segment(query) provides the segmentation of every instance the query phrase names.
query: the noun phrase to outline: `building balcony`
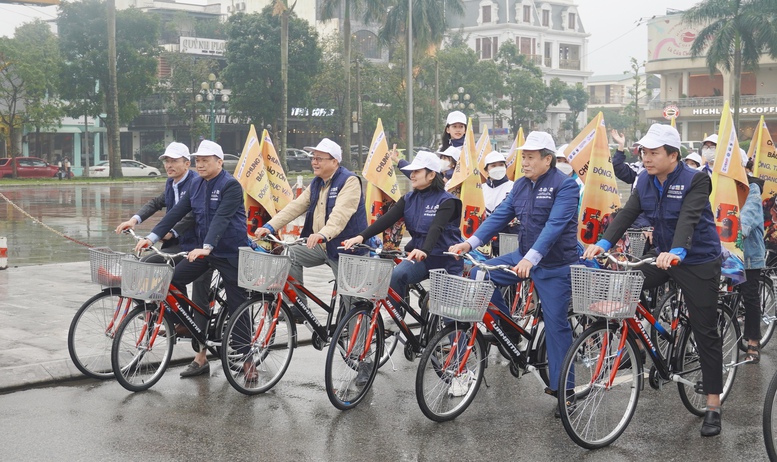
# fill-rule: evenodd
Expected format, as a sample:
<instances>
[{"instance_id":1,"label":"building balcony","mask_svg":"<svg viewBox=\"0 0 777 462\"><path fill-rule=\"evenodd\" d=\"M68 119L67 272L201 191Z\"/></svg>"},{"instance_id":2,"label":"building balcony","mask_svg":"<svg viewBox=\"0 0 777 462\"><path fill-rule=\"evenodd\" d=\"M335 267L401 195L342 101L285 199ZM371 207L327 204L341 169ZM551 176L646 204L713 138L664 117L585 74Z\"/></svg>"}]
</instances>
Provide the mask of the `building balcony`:
<instances>
[{"instance_id":1,"label":"building balcony","mask_svg":"<svg viewBox=\"0 0 777 462\"><path fill-rule=\"evenodd\" d=\"M544 60L544 66L550 68L552 65L552 58L550 57L545 57Z\"/></svg>"},{"instance_id":2,"label":"building balcony","mask_svg":"<svg viewBox=\"0 0 777 462\"><path fill-rule=\"evenodd\" d=\"M561 69L576 70L580 70L581 68L581 64L580 60L568 59L560 59L559 64L559 68Z\"/></svg>"}]
</instances>

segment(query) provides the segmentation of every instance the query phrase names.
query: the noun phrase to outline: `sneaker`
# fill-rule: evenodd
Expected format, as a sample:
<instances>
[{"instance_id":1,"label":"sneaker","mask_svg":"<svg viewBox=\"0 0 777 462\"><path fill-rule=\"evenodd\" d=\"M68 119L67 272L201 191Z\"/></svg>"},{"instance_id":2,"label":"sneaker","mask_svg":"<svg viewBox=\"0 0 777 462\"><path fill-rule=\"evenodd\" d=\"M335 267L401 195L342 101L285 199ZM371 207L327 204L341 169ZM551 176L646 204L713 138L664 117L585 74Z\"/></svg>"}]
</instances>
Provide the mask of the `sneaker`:
<instances>
[{"instance_id":1,"label":"sneaker","mask_svg":"<svg viewBox=\"0 0 777 462\"><path fill-rule=\"evenodd\" d=\"M448 394L453 397L458 397L465 396L469 390L470 382L470 376L469 372L465 372L458 376L453 378L449 387Z\"/></svg>"},{"instance_id":2,"label":"sneaker","mask_svg":"<svg viewBox=\"0 0 777 462\"><path fill-rule=\"evenodd\" d=\"M362 361L358 366L357 371L357 375L354 384L359 387L365 386L369 381L370 375L372 371L373 365L371 361Z\"/></svg>"}]
</instances>

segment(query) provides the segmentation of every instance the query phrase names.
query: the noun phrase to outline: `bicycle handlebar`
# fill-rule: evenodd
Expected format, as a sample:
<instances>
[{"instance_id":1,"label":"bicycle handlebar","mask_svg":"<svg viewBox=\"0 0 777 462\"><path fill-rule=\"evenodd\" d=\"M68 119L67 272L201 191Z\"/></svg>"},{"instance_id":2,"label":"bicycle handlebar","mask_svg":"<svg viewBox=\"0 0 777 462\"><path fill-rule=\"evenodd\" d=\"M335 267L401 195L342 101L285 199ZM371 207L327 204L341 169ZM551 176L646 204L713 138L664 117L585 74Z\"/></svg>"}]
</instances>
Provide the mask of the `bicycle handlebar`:
<instances>
[{"instance_id":1,"label":"bicycle handlebar","mask_svg":"<svg viewBox=\"0 0 777 462\"><path fill-rule=\"evenodd\" d=\"M365 249L373 252L380 256L388 256L394 258L403 258L407 257L408 253L402 250L397 250L385 249L381 247L375 248L363 243L355 244L351 248ZM337 249L342 250L346 250L344 246L338 246Z\"/></svg>"},{"instance_id":2,"label":"bicycle handlebar","mask_svg":"<svg viewBox=\"0 0 777 462\"><path fill-rule=\"evenodd\" d=\"M148 251L152 251L163 258L168 261L172 261L175 257L186 257L189 253L185 251L176 253L171 253L163 252L152 245L147 247L142 250ZM136 241L140 241L146 239L145 237L141 237L136 234L132 228L128 228L122 231L124 232L122 233L131 235Z\"/></svg>"},{"instance_id":3,"label":"bicycle handlebar","mask_svg":"<svg viewBox=\"0 0 777 462\"><path fill-rule=\"evenodd\" d=\"M647 264L655 266L656 257L648 257L642 258L634 257L628 254L619 252L605 252L593 257L598 260L608 260L623 268L635 268ZM619 255L634 259L635 261L626 261L618 260ZM679 265L679 259L672 260L671 266L675 266Z\"/></svg>"},{"instance_id":4,"label":"bicycle handlebar","mask_svg":"<svg viewBox=\"0 0 777 462\"><path fill-rule=\"evenodd\" d=\"M268 234L260 238L251 238L252 242L264 241L268 241L282 246L285 248L294 245L299 245L306 244L307 238L300 237L295 239L294 241L288 242L280 239L276 237L272 234Z\"/></svg>"},{"instance_id":5,"label":"bicycle handlebar","mask_svg":"<svg viewBox=\"0 0 777 462\"><path fill-rule=\"evenodd\" d=\"M479 268L487 271L496 270L500 270L506 272L515 276L517 276L517 272L513 271L511 266L505 264L499 265L489 265L483 262L476 260L469 252L465 253L459 254L452 252L444 252L444 255L453 256L459 258L465 258L471 262L475 266Z\"/></svg>"}]
</instances>

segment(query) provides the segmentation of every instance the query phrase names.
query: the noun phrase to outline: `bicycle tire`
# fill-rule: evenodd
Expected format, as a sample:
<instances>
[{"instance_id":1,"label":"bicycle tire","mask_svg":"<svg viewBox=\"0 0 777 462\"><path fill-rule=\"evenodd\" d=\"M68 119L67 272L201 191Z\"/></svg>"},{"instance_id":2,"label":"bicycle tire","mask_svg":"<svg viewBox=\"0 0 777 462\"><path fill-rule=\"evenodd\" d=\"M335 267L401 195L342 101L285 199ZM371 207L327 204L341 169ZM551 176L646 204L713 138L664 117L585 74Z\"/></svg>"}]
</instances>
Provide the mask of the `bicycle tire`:
<instances>
[{"instance_id":1,"label":"bicycle tire","mask_svg":"<svg viewBox=\"0 0 777 462\"><path fill-rule=\"evenodd\" d=\"M247 395L254 395L264 393L276 385L284 375L291 361L296 343L296 328L291 312L286 303L282 302L278 313L277 322L273 323L278 297L267 294L259 294L240 305L231 316L224 333L221 346L222 368L229 383L238 391Z\"/></svg>"},{"instance_id":2,"label":"bicycle tire","mask_svg":"<svg viewBox=\"0 0 777 462\"><path fill-rule=\"evenodd\" d=\"M440 422L453 420L466 410L476 395L483 378L487 354L485 346L476 326L468 323L453 323L437 333L422 354L417 372L415 385L417 402L424 415L431 420ZM465 364L462 356L467 350L460 345L468 345L473 334L475 336L473 347L469 352Z\"/></svg>"},{"instance_id":3,"label":"bicycle tire","mask_svg":"<svg viewBox=\"0 0 777 462\"><path fill-rule=\"evenodd\" d=\"M759 281L759 294L761 305L761 339L759 343L761 348L765 347L773 335L775 327L775 321L777 321L777 296L775 298L773 282L769 276L764 274ZM746 351L746 344L744 351Z\"/></svg>"},{"instance_id":4,"label":"bicycle tire","mask_svg":"<svg viewBox=\"0 0 777 462\"><path fill-rule=\"evenodd\" d=\"M69 356L78 370L85 375L89 377L102 380L114 377L111 361L111 349L116 330L125 314L126 304L121 296L120 288L109 288L95 295L88 300L78 309L70 323L67 340ZM138 304L130 301L132 307Z\"/></svg>"},{"instance_id":5,"label":"bicycle tire","mask_svg":"<svg viewBox=\"0 0 777 462\"><path fill-rule=\"evenodd\" d=\"M611 444L626 430L635 411L642 385L642 365L636 342L618 322L598 321L579 336L568 350L562 365L558 386L560 418L567 433L576 444L587 449L597 449ZM613 369L621 337L625 332L627 336L617 372ZM560 390L574 390L574 405L567 406L567 394ZM614 372L615 377L611 384L607 385Z\"/></svg>"},{"instance_id":6,"label":"bicycle tire","mask_svg":"<svg viewBox=\"0 0 777 462\"><path fill-rule=\"evenodd\" d=\"M777 398L777 373L775 373L772 378L766 392L763 409L763 436L766 449L769 460L773 461L777 460L777 450L775 446L777 446L777 416L776 412Z\"/></svg>"},{"instance_id":7,"label":"bicycle tire","mask_svg":"<svg viewBox=\"0 0 777 462\"><path fill-rule=\"evenodd\" d=\"M736 374L736 370L739 357L738 343L740 338L740 330L739 325L730 307L724 304L718 304L718 331L722 339L723 363L723 391L720 395L721 403L724 402L731 390ZM701 382L702 376L700 362L695 340L690 326L684 326L675 360L677 372L684 378L694 383ZM693 414L699 416L704 416L706 411L706 395L700 392L696 392L694 387L678 382L678 389L681 400L686 408Z\"/></svg>"},{"instance_id":8,"label":"bicycle tire","mask_svg":"<svg viewBox=\"0 0 777 462\"><path fill-rule=\"evenodd\" d=\"M134 392L147 390L160 380L170 362L174 344L174 335L171 323L164 317L153 347L150 351L147 347L160 313L160 304L140 306L131 311L120 324L113 342L111 353L111 361L114 374L118 382L126 389Z\"/></svg>"},{"instance_id":9,"label":"bicycle tire","mask_svg":"<svg viewBox=\"0 0 777 462\"><path fill-rule=\"evenodd\" d=\"M382 355L384 335L382 320L378 312L374 333L370 334L370 322L374 308L365 306L358 306L350 311L340 322L335 330L327 351L325 370L325 386L329 400L337 409L346 410L356 407L364 398L371 388L378 370L378 362Z\"/></svg>"}]
</instances>

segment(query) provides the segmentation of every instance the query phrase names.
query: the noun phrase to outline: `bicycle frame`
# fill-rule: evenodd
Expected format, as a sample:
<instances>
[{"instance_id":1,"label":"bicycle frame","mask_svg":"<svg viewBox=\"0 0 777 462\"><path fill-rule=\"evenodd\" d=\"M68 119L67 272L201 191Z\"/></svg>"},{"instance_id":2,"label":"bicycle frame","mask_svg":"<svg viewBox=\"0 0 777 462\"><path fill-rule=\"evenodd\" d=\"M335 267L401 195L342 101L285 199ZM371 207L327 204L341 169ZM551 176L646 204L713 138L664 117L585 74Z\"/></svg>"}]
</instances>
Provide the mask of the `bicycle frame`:
<instances>
[{"instance_id":1,"label":"bicycle frame","mask_svg":"<svg viewBox=\"0 0 777 462\"><path fill-rule=\"evenodd\" d=\"M400 316L392 301L396 302L404 309L405 313L410 315L417 322L424 327L428 324L429 319L425 319L423 311L419 313L403 300L393 288L389 287L387 298L379 300L375 306L377 312L381 308L385 309L397 325L407 341L411 346L414 353L420 353L429 341L426 328L422 329L418 336L412 333L404 318Z\"/></svg>"},{"instance_id":2,"label":"bicycle frame","mask_svg":"<svg viewBox=\"0 0 777 462\"><path fill-rule=\"evenodd\" d=\"M332 324L332 320L335 310L335 302L337 294L337 284L335 280L332 291L331 300L329 305L321 300L290 275L289 275L283 289L283 293L292 305L296 307L306 320L305 324L319 339L323 340L318 348L319 343L314 342L314 346L320 350L324 347L323 343L329 340L336 326ZM301 292L316 304L327 312L327 318L326 325L323 325L312 312L310 308L298 295L297 291Z\"/></svg>"}]
</instances>

